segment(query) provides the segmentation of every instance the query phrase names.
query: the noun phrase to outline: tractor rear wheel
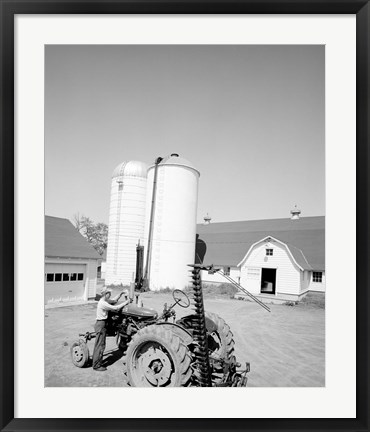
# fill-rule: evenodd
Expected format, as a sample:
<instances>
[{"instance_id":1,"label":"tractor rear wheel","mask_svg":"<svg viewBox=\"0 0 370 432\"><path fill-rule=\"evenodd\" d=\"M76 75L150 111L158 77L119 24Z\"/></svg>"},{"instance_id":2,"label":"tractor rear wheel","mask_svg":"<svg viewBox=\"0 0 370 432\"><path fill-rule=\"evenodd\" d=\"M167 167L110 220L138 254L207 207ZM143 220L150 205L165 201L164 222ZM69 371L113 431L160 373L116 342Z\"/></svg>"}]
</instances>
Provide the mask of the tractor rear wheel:
<instances>
[{"instance_id":1,"label":"tractor rear wheel","mask_svg":"<svg viewBox=\"0 0 370 432\"><path fill-rule=\"evenodd\" d=\"M229 360L233 354L234 350L235 343L233 338L233 334L230 329L227 323L221 317L214 313L206 312L205 316L214 323L216 328L211 331L207 329L208 341L208 346L211 352L220 358L224 360Z\"/></svg>"},{"instance_id":2,"label":"tractor rear wheel","mask_svg":"<svg viewBox=\"0 0 370 432\"><path fill-rule=\"evenodd\" d=\"M230 329L230 328L223 319L215 313L205 312L207 336L208 347L211 353L223 360L230 360L231 356L233 355L235 343L233 338L233 334ZM192 330L197 319L196 315L190 315L184 317L177 321L177 323L186 329L191 331Z\"/></svg>"},{"instance_id":3,"label":"tractor rear wheel","mask_svg":"<svg viewBox=\"0 0 370 432\"><path fill-rule=\"evenodd\" d=\"M125 356L123 360L125 380L129 386L138 387L179 387L188 385L192 374L190 365L191 359L188 348L182 342L179 337L169 330L161 326L151 325L138 331L129 342Z\"/></svg>"}]
</instances>

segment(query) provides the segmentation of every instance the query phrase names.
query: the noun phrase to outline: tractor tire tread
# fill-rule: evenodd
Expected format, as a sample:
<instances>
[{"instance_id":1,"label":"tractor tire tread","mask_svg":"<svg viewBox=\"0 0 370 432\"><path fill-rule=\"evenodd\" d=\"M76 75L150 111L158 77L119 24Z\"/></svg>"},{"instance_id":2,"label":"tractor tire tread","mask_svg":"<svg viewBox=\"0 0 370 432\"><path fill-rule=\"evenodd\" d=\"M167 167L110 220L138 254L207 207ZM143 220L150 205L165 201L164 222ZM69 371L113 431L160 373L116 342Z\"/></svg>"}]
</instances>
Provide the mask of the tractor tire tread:
<instances>
[{"instance_id":1,"label":"tractor tire tread","mask_svg":"<svg viewBox=\"0 0 370 432\"><path fill-rule=\"evenodd\" d=\"M131 382L130 373L130 363L137 347L152 340L165 346L166 350L171 352L175 358L171 359L177 366L175 369L175 384L171 385L180 387L188 385L192 372L190 367L191 359L188 348L184 345L179 337L171 332L170 330L156 325L150 325L138 331L127 345L127 349L123 361L123 368L124 378L128 386L136 386L137 383Z\"/></svg>"},{"instance_id":2,"label":"tractor tire tread","mask_svg":"<svg viewBox=\"0 0 370 432\"><path fill-rule=\"evenodd\" d=\"M225 321L225 320L218 315L214 313L210 312L205 313L206 318L210 319L216 326L220 337L224 344L221 355L224 358L228 360L231 357L234 350L235 343L233 338L233 334L229 326Z\"/></svg>"}]
</instances>

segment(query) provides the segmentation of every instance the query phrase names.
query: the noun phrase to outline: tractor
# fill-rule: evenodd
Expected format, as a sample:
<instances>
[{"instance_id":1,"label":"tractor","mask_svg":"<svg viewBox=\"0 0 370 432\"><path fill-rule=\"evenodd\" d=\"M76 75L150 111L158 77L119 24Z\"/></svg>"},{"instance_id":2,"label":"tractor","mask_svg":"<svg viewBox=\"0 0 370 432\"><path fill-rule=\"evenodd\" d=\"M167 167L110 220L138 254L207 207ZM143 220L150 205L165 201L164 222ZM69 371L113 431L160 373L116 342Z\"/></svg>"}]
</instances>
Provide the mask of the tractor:
<instances>
[{"instance_id":1,"label":"tractor","mask_svg":"<svg viewBox=\"0 0 370 432\"><path fill-rule=\"evenodd\" d=\"M107 336L115 336L117 345L124 353L123 362L123 380L128 386L139 387L185 387L189 386L210 387L243 387L247 385L247 374L251 368L248 362L242 370L235 357L233 335L229 327L222 318L215 314L204 310L200 271L219 272L223 273L221 269L194 264L190 266L192 275L192 287L190 296L183 291L177 289L173 291L173 304L169 305L165 304L161 314L151 308L141 307L137 304L132 303L126 306L119 312L110 315L107 324ZM71 347L72 363L78 367L86 367L89 361L89 353L87 342L95 337L95 332L85 332ZM188 308L192 302L194 307L193 313L176 320L175 306ZM268 310L270 309L232 280L242 290ZM134 297L132 290L130 290L130 297Z\"/></svg>"}]
</instances>

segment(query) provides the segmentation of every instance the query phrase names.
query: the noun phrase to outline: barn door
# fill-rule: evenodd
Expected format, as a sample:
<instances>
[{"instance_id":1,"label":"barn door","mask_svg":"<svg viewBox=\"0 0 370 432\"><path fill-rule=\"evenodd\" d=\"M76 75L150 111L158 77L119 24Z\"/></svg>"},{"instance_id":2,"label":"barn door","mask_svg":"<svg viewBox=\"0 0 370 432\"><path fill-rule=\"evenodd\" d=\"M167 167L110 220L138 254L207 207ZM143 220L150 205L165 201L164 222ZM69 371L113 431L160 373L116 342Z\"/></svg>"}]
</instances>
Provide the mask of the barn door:
<instances>
[{"instance_id":1,"label":"barn door","mask_svg":"<svg viewBox=\"0 0 370 432\"><path fill-rule=\"evenodd\" d=\"M276 290L276 269L266 268L262 268L261 281L261 293L266 294L275 294Z\"/></svg>"}]
</instances>

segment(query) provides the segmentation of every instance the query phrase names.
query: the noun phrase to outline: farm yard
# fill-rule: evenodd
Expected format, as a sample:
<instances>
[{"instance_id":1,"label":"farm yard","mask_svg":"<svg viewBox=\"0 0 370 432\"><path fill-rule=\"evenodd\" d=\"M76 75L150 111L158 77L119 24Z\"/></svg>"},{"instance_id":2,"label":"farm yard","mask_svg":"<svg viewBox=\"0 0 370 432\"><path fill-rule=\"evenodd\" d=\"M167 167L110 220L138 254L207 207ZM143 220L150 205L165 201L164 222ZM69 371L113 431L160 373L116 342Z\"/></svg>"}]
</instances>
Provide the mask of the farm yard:
<instances>
[{"instance_id":1,"label":"farm yard","mask_svg":"<svg viewBox=\"0 0 370 432\"><path fill-rule=\"evenodd\" d=\"M247 378L235 371L236 361L244 371L249 363L248 388L322 387L331 383L326 369L325 306L326 278L325 123L325 46L183 45L120 45L111 46L49 45L45 49L45 109L48 114L44 146L48 156L45 160L44 291L44 383L46 387L125 387L129 385L160 385L244 386ZM108 336L102 366L95 355L95 372L91 364L95 338L86 342L95 328L97 301L103 287L151 288L141 296L145 306L172 320L172 311L162 307L173 302L170 290L193 290L193 305L187 309L176 306L177 319L195 314L177 326L155 326L156 314L149 311L144 319L135 308L126 308L127 314L109 322L112 336ZM249 292L270 305L271 312L250 300ZM203 309L222 318L209 319L206 336ZM260 401L263 408L275 401L269 397ZM75 85L66 79L66 64ZM174 93L180 109L174 111ZM294 401L302 406L307 403L297 397ZM344 342L342 352L350 351Z\"/></svg>"},{"instance_id":2,"label":"farm yard","mask_svg":"<svg viewBox=\"0 0 370 432\"><path fill-rule=\"evenodd\" d=\"M293 306L270 304L271 314L255 303L231 299L226 296L209 298L205 297L205 310L218 314L228 323L234 335L236 358L241 363L250 362L251 370L248 376L248 387L318 387L325 386L325 310L322 302L308 296L305 301ZM122 352L116 347L115 338L108 337L105 357L106 372L94 372L92 367L78 368L71 363L70 349L73 342L78 339L78 334L93 330L96 312L96 303L85 304L45 309L45 387L121 387L125 385L122 370ZM172 296L167 293L150 293L141 294L145 307L152 307L161 313L164 302L172 303ZM176 307L177 319L192 312L186 309ZM94 340L88 342L91 356L93 350Z\"/></svg>"}]
</instances>

